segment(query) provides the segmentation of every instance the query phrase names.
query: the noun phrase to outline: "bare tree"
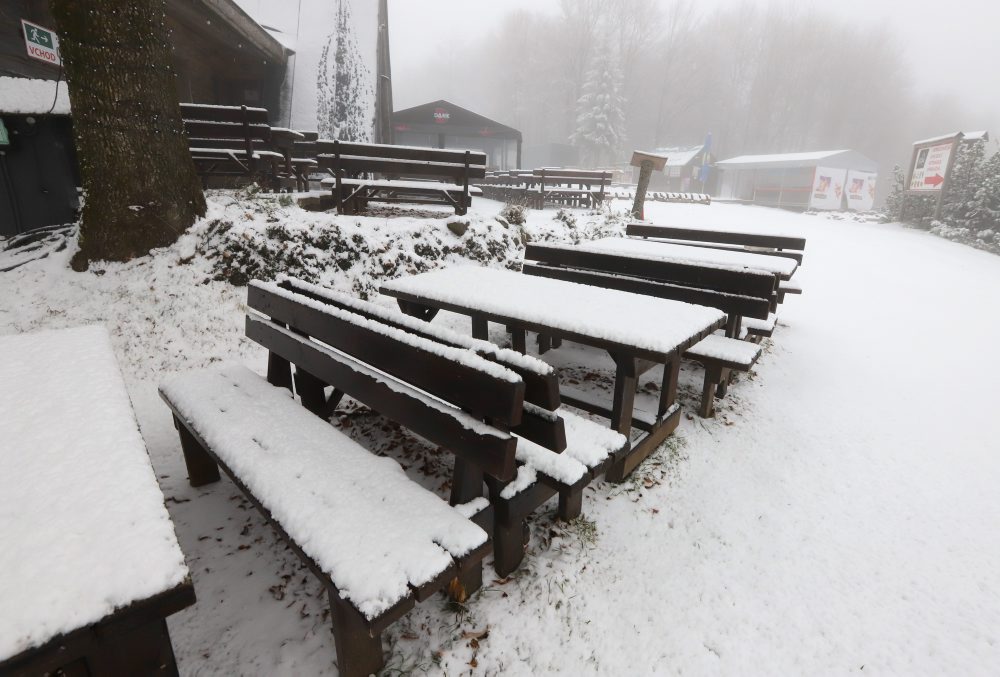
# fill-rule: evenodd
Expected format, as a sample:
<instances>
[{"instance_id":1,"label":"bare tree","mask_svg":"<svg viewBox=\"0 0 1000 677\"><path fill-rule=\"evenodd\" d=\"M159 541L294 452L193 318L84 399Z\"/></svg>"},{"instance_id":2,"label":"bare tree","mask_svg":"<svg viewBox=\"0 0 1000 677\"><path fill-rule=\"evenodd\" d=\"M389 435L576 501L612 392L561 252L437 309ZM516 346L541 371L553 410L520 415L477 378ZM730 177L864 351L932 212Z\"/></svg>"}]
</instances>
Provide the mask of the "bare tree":
<instances>
[{"instance_id":1,"label":"bare tree","mask_svg":"<svg viewBox=\"0 0 1000 677\"><path fill-rule=\"evenodd\" d=\"M170 244L206 210L205 201L183 132L165 21L165 0L103 0L99 11L90 3L73 0L49 0L58 26L61 49L73 110L75 136L85 196L80 229L80 249L73 261L74 269L85 270L91 259L124 261Z\"/></svg>"}]
</instances>

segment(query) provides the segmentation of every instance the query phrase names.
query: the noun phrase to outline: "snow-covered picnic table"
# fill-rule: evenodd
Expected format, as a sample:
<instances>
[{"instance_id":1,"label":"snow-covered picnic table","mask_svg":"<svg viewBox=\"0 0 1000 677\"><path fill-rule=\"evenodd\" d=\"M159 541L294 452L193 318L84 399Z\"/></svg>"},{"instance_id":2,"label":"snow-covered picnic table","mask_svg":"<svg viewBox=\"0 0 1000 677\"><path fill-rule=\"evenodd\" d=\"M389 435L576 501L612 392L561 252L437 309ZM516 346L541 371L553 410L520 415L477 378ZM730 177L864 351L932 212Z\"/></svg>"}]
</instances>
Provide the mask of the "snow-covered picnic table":
<instances>
[{"instance_id":1,"label":"snow-covered picnic table","mask_svg":"<svg viewBox=\"0 0 1000 677\"><path fill-rule=\"evenodd\" d=\"M610 418L614 429L628 436L633 425L646 433L607 474L608 480L619 480L632 471L678 424L680 411L675 401L678 369L682 353L725 323L725 314L716 309L547 278L528 276L507 270L467 266L457 266L394 280L382 285L381 292L397 298L403 311L429 320L438 309L471 316L474 337L488 340L488 321L503 324L513 333L515 349L525 352L524 332L538 332L541 337L571 341L608 351L617 366L612 408L584 393L561 387L563 402ZM640 416L633 408L638 376L658 364L665 365L658 412L655 417Z\"/></svg>"},{"instance_id":2,"label":"snow-covered picnic table","mask_svg":"<svg viewBox=\"0 0 1000 677\"><path fill-rule=\"evenodd\" d=\"M580 250L613 253L634 257L675 262L689 262L729 268L742 269L748 268L762 270L778 275L783 280L788 280L798 268L798 262L790 258L747 252L629 238L613 237L586 242L578 246Z\"/></svg>"},{"instance_id":3,"label":"snow-covered picnic table","mask_svg":"<svg viewBox=\"0 0 1000 677\"><path fill-rule=\"evenodd\" d=\"M195 602L189 575L105 328L97 326L79 328L0 337L0 522L0 672L42 674L83 656L94 674L112 674L113 669L133 670L151 658L177 674L164 617ZM125 644L116 646L115 634L129 632Z\"/></svg>"}]
</instances>

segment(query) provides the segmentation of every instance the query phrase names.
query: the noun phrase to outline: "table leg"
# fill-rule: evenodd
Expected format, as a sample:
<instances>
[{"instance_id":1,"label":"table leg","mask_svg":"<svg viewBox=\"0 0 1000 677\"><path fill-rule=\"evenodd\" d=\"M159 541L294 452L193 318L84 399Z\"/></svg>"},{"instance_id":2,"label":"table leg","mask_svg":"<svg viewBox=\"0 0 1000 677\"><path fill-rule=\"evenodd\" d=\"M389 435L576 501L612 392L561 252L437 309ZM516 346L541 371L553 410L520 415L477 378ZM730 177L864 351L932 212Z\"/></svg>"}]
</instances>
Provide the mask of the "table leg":
<instances>
[{"instance_id":1,"label":"table leg","mask_svg":"<svg viewBox=\"0 0 1000 677\"><path fill-rule=\"evenodd\" d=\"M663 375L657 417L662 417L675 402L676 398L678 383L680 363L680 358L676 357L664 365L663 370Z\"/></svg>"},{"instance_id":2,"label":"table leg","mask_svg":"<svg viewBox=\"0 0 1000 677\"><path fill-rule=\"evenodd\" d=\"M471 316L472 328L472 337L484 341L489 341L488 321L484 317L476 315Z\"/></svg>"},{"instance_id":3,"label":"table leg","mask_svg":"<svg viewBox=\"0 0 1000 677\"><path fill-rule=\"evenodd\" d=\"M630 432L636 391L638 372L638 361L635 357L611 354L616 364L616 376L611 418L611 428L627 436Z\"/></svg>"},{"instance_id":4,"label":"table leg","mask_svg":"<svg viewBox=\"0 0 1000 677\"><path fill-rule=\"evenodd\" d=\"M480 467L466 460L456 456L454 466L450 499L450 505L456 505L465 504L483 495L484 472Z\"/></svg>"},{"instance_id":5,"label":"table leg","mask_svg":"<svg viewBox=\"0 0 1000 677\"><path fill-rule=\"evenodd\" d=\"M508 331L510 331L512 340L512 346L514 350L522 354L526 354L527 351L526 346L526 331L515 327L508 327Z\"/></svg>"}]
</instances>

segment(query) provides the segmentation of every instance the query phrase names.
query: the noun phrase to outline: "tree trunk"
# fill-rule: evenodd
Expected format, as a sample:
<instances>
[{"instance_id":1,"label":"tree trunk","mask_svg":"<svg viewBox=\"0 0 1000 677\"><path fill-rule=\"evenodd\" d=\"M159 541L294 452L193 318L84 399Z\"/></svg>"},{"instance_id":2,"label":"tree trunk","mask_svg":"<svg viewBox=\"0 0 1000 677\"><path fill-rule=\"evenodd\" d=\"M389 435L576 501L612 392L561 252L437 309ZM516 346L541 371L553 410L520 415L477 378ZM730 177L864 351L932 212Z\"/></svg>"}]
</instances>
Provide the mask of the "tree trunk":
<instances>
[{"instance_id":1,"label":"tree trunk","mask_svg":"<svg viewBox=\"0 0 1000 677\"><path fill-rule=\"evenodd\" d=\"M207 208L183 131L165 19L165 0L103 0L99 3L79 0L50 0L50 6L57 23L61 50L72 106L73 126L85 196L80 229L80 250L73 260L73 268L84 271L91 260L123 261L147 254L151 249L171 245Z\"/></svg>"}]
</instances>

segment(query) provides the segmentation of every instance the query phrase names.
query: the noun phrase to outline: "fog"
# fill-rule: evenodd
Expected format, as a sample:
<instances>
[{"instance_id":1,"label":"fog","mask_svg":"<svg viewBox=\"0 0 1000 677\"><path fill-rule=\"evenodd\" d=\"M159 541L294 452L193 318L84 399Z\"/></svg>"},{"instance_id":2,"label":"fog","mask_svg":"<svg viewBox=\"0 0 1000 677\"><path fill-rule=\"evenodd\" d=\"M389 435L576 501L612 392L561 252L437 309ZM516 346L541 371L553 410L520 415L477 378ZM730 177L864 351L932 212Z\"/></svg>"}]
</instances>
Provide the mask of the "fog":
<instances>
[{"instance_id":1,"label":"fog","mask_svg":"<svg viewBox=\"0 0 1000 677\"><path fill-rule=\"evenodd\" d=\"M444 98L522 130L525 146L568 142L578 124L579 101L595 64L610 60L621 76L616 79L625 120L617 161L623 161L631 149L699 143L710 132L719 159L740 154L851 148L873 157L886 177L895 163L906 164L912 140L950 132L984 129L1000 134L1000 91L993 71L1000 62L1000 4L992 0L957 0L947 3L924 0L841 0L837 3L698 0L389 0L395 109Z\"/></svg>"}]
</instances>

